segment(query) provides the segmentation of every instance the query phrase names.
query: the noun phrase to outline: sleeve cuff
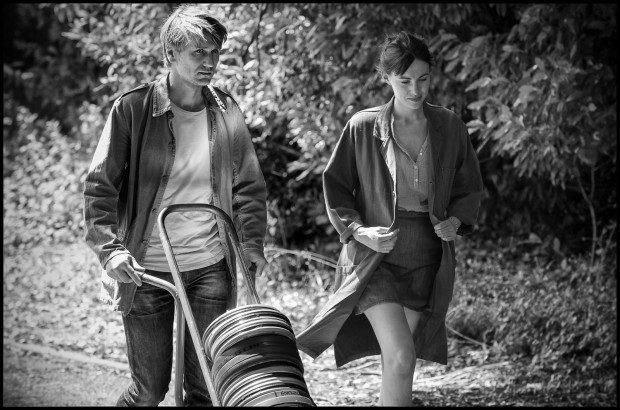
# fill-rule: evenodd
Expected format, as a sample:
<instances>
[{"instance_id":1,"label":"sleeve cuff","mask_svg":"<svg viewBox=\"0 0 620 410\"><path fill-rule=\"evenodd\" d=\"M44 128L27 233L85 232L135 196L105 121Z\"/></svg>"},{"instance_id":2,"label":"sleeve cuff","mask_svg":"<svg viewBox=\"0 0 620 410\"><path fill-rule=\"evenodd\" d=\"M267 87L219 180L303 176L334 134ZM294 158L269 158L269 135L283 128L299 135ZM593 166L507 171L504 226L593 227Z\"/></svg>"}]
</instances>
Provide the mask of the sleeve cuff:
<instances>
[{"instance_id":1,"label":"sleeve cuff","mask_svg":"<svg viewBox=\"0 0 620 410\"><path fill-rule=\"evenodd\" d=\"M130 256L130 252L126 250L118 250L120 251L115 251L111 253L110 254L107 258L103 260L102 267L105 271L107 263L113 258L120 255L129 254Z\"/></svg>"},{"instance_id":2,"label":"sleeve cuff","mask_svg":"<svg viewBox=\"0 0 620 410\"><path fill-rule=\"evenodd\" d=\"M241 249L244 253L247 250L254 249L252 250L257 250L264 253L264 247L261 245L253 243L241 243Z\"/></svg>"},{"instance_id":3,"label":"sleeve cuff","mask_svg":"<svg viewBox=\"0 0 620 410\"><path fill-rule=\"evenodd\" d=\"M360 222L357 221L353 221L340 235L340 242L344 244L349 243L353 238L353 233L359 228L363 226Z\"/></svg>"}]
</instances>

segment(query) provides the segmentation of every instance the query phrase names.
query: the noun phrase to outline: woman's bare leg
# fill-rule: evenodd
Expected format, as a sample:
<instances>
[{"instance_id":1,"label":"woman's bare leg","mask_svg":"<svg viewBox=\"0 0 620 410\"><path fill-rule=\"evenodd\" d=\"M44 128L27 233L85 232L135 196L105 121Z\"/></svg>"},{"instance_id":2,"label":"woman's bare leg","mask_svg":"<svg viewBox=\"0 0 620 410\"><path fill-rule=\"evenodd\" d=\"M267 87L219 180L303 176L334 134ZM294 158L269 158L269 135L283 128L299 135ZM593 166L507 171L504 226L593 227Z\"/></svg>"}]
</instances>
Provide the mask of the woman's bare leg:
<instances>
[{"instance_id":1,"label":"woman's bare leg","mask_svg":"<svg viewBox=\"0 0 620 410\"><path fill-rule=\"evenodd\" d=\"M380 346L382 354L382 376L379 405L386 406L411 406L413 374L415 369L416 357L411 330L404 308L398 303L385 303L373 306L365 311L365 313L371 324Z\"/></svg>"},{"instance_id":2,"label":"woman's bare leg","mask_svg":"<svg viewBox=\"0 0 620 410\"><path fill-rule=\"evenodd\" d=\"M418 326L418 324L422 316L422 313L411 310L407 308L404 308L405 316L411 332L411 335L415 335L414 334Z\"/></svg>"},{"instance_id":3,"label":"woman's bare leg","mask_svg":"<svg viewBox=\"0 0 620 410\"><path fill-rule=\"evenodd\" d=\"M407 308L404 308L405 315L411 332L412 338L413 340L413 335L414 335L418 327L419 322L422 316L422 313L411 310ZM413 383L413 375L412 377L412 385ZM415 367L414 369L414 376L415 374Z\"/></svg>"}]
</instances>

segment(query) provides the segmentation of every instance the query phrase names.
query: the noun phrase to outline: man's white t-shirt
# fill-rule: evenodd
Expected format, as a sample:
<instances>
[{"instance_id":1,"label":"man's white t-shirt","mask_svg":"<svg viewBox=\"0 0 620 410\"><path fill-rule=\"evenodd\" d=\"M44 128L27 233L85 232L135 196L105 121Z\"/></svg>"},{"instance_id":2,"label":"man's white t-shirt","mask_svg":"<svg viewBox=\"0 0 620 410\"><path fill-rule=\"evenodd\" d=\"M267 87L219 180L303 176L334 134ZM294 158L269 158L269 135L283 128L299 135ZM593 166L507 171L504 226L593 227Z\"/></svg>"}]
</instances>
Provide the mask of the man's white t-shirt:
<instances>
[{"instance_id":1,"label":"man's white t-shirt","mask_svg":"<svg viewBox=\"0 0 620 410\"><path fill-rule=\"evenodd\" d=\"M212 204L213 198L213 191L211 183L211 168L209 138L209 124L206 108L198 112L186 111L171 103L171 109L174 116L172 123L176 144L176 151L170 177L165 189L160 209L173 204L203 203ZM224 255L214 215L206 212L175 212L166 216L165 225L180 271L184 271L202 268L220 261ZM143 265L146 269L167 272L171 271L159 235L159 227L155 224L148 246Z\"/></svg>"}]
</instances>

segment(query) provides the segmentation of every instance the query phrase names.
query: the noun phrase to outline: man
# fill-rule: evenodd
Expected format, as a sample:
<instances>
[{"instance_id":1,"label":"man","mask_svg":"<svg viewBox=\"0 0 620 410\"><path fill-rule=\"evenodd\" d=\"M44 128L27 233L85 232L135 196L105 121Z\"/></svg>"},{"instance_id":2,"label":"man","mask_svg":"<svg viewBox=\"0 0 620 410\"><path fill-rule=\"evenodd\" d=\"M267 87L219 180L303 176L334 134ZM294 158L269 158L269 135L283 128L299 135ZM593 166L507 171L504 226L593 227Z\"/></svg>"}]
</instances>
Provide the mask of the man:
<instances>
[{"instance_id":1,"label":"man","mask_svg":"<svg viewBox=\"0 0 620 410\"><path fill-rule=\"evenodd\" d=\"M159 236L156 220L161 208L176 203L210 203L224 210L234 221L246 261L260 275L266 263L263 252L263 242L266 226L266 186L243 116L233 97L209 85L217 67L220 50L227 37L226 27L198 6L183 5L175 10L162 26L160 36L167 75L128 92L115 101L103 131L85 182L85 239L98 257L102 266L102 299L122 313L132 382L116 401L119 406L158 405L165 397L171 377L174 300L167 291L142 282L141 274L145 273L173 282L170 270ZM172 213L166 220L166 226L200 335L213 320L235 304L236 296L234 252L228 247L224 223L210 213ZM188 405L212 405L191 338L185 340L184 402Z\"/></svg>"}]
</instances>

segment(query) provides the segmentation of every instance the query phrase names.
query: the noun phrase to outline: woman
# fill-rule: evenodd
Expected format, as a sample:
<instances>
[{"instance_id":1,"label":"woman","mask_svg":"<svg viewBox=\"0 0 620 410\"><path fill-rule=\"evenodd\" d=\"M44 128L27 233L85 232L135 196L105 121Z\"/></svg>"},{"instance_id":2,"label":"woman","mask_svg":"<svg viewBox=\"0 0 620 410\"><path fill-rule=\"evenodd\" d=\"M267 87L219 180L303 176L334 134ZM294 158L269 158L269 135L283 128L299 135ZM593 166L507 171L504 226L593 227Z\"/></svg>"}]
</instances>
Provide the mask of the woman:
<instances>
[{"instance_id":1,"label":"woman","mask_svg":"<svg viewBox=\"0 0 620 410\"><path fill-rule=\"evenodd\" d=\"M347 123L323 174L324 190L328 215L344 244L339 259L334 294L308 327L298 337L299 349L315 358L333 344L337 367L367 355L382 354L382 377L379 405L411 405L413 376L417 358L447 364L447 345L445 318L453 290L455 259L454 239L473 230L480 204L483 188L478 162L465 125L451 110L425 102L429 92L432 61L431 53L421 37L404 31L387 37L383 45L377 70L395 94L387 104L357 112Z\"/></svg>"}]
</instances>

